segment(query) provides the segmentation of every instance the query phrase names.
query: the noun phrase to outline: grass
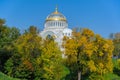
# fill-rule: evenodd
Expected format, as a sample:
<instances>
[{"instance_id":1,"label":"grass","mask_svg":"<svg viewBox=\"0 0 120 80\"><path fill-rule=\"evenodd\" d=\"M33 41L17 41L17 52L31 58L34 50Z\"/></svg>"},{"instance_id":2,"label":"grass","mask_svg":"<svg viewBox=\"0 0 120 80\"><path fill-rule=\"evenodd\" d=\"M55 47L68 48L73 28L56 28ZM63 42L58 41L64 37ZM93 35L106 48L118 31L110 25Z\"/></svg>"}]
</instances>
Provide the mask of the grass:
<instances>
[{"instance_id":1,"label":"grass","mask_svg":"<svg viewBox=\"0 0 120 80\"><path fill-rule=\"evenodd\" d=\"M0 80L19 80L21 79L12 78L6 75L1 72L0 73Z\"/></svg>"}]
</instances>

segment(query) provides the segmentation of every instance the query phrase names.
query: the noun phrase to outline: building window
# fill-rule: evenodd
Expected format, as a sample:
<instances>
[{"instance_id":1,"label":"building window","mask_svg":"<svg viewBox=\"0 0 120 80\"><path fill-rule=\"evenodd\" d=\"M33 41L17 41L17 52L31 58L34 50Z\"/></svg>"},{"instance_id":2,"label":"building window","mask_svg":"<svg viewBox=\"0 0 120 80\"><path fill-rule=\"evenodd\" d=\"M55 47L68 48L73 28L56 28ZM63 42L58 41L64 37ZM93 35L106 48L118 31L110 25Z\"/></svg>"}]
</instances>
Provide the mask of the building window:
<instances>
[{"instance_id":1,"label":"building window","mask_svg":"<svg viewBox=\"0 0 120 80\"><path fill-rule=\"evenodd\" d=\"M65 35L67 36L67 32Z\"/></svg>"},{"instance_id":2,"label":"building window","mask_svg":"<svg viewBox=\"0 0 120 80\"><path fill-rule=\"evenodd\" d=\"M61 26L61 21L60 23L60 28Z\"/></svg>"},{"instance_id":3,"label":"building window","mask_svg":"<svg viewBox=\"0 0 120 80\"><path fill-rule=\"evenodd\" d=\"M57 26L57 22L55 22L55 26Z\"/></svg>"},{"instance_id":4,"label":"building window","mask_svg":"<svg viewBox=\"0 0 120 80\"><path fill-rule=\"evenodd\" d=\"M70 33L67 34L70 36Z\"/></svg>"}]
</instances>

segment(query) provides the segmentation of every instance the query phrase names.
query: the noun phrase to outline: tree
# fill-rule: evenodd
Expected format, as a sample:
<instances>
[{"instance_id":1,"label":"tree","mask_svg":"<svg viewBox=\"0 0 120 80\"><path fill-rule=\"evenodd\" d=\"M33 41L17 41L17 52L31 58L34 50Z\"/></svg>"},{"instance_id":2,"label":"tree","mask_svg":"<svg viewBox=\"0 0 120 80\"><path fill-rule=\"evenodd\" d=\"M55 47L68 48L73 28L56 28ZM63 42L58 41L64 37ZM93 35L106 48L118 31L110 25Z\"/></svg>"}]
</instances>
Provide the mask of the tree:
<instances>
[{"instance_id":1,"label":"tree","mask_svg":"<svg viewBox=\"0 0 120 80\"><path fill-rule=\"evenodd\" d=\"M1 27L4 23L5 25L5 20L4 19L0 19L0 25Z\"/></svg>"},{"instance_id":2,"label":"tree","mask_svg":"<svg viewBox=\"0 0 120 80\"><path fill-rule=\"evenodd\" d=\"M13 51L13 44L14 42L20 35L19 29L15 28L16 27L11 27L11 28L5 25L2 24L5 24L5 21L1 19L0 20L0 71L4 71L3 67L5 62L12 56L12 51L13 53L12 49Z\"/></svg>"},{"instance_id":3,"label":"tree","mask_svg":"<svg viewBox=\"0 0 120 80\"><path fill-rule=\"evenodd\" d=\"M33 80L41 80L45 79L48 80L59 80L64 77L65 77L66 74L64 74L64 66L62 64L62 54L58 46L54 41L52 38L48 38L45 40L42 39L37 33L37 29L32 26L32 27L29 28L27 32L26 32L17 39L14 44L14 55L10 58L7 61L5 65L6 74L8 74L10 76L22 79Z\"/></svg>"},{"instance_id":4,"label":"tree","mask_svg":"<svg viewBox=\"0 0 120 80\"><path fill-rule=\"evenodd\" d=\"M95 34L94 47L94 52L92 58L91 58L94 62L95 68L96 66L96 72L95 70L93 74L96 74L101 77L105 74L113 71L112 57L112 53L114 48L113 43L111 40L102 38L101 36L97 34L96 36ZM93 80L93 77L92 78Z\"/></svg>"},{"instance_id":5,"label":"tree","mask_svg":"<svg viewBox=\"0 0 120 80\"><path fill-rule=\"evenodd\" d=\"M45 42L44 40L43 54L41 56L43 60L43 70L44 72L43 77L47 80L62 80L60 79L66 75L63 75L64 73L64 67L62 63L62 53L59 48L57 44L57 42L56 44L52 38L46 38Z\"/></svg>"},{"instance_id":6,"label":"tree","mask_svg":"<svg viewBox=\"0 0 120 80\"><path fill-rule=\"evenodd\" d=\"M67 64L71 71L72 73L72 67L76 66L76 69L78 73L78 80L82 79L81 78L81 74L91 73L95 73L99 75L101 75L105 73L113 71L112 70L112 61L111 61L113 46L112 41L105 39L98 35L95 35L94 32L88 29L82 29L82 30L78 32L74 31L73 34L72 38L68 38L64 41L65 45L64 43L65 50L65 54L67 58L66 59Z\"/></svg>"},{"instance_id":7,"label":"tree","mask_svg":"<svg viewBox=\"0 0 120 80\"><path fill-rule=\"evenodd\" d=\"M38 36L37 33L34 33L30 31L22 35L17 39L13 45L14 49L14 55L7 61L5 65L6 73L10 76L11 76L23 79L32 79L30 80L34 79L34 75L35 67L36 67L34 62L36 61L37 57L41 55L41 39L42 41L41 37Z\"/></svg>"},{"instance_id":8,"label":"tree","mask_svg":"<svg viewBox=\"0 0 120 80\"><path fill-rule=\"evenodd\" d=\"M120 76L120 59L114 59L114 63L113 61L114 65L114 68L113 73L119 76Z\"/></svg>"},{"instance_id":9,"label":"tree","mask_svg":"<svg viewBox=\"0 0 120 80\"><path fill-rule=\"evenodd\" d=\"M112 35L114 36L113 37L112 40L115 48L114 49L113 54L114 58L115 56L119 56L120 54L120 33L116 33Z\"/></svg>"}]
</instances>

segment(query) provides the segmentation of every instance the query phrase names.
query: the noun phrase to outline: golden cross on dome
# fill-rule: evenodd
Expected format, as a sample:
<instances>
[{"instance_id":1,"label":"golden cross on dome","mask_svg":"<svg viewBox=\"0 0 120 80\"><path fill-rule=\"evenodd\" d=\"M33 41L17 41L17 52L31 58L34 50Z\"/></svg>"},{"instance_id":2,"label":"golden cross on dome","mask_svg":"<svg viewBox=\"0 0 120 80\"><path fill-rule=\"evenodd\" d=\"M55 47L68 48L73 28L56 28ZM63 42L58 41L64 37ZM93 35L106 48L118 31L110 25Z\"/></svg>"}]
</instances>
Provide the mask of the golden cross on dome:
<instances>
[{"instance_id":1,"label":"golden cross on dome","mask_svg":"<svg viewBox=\"0 0 120 80\"><path fill-rule=\"evenodd\" d=\"M58 5L56 5L55 12L58 12Z\"/></svg>"}]
</instances>

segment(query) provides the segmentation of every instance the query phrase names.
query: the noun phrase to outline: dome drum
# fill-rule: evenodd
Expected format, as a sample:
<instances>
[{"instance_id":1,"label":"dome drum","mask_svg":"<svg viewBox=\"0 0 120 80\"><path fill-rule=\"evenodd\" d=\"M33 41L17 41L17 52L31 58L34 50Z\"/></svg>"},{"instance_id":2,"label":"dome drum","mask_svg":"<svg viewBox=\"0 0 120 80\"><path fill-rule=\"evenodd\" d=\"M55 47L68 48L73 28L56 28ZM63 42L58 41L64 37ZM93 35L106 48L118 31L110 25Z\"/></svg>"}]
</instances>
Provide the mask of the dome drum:
<instances>
[{"instance_id":1,"label":"dome drum","mask_svg":"<svg viewBox=\"0 0 120 80\"><path fill-rule=\"evenodd\" d=\"M57 28L55 29L60 28L67 28L68 24L66 22L62 21L50 21L45 23L45 28Z\"/></svg>"}]
</instances>

